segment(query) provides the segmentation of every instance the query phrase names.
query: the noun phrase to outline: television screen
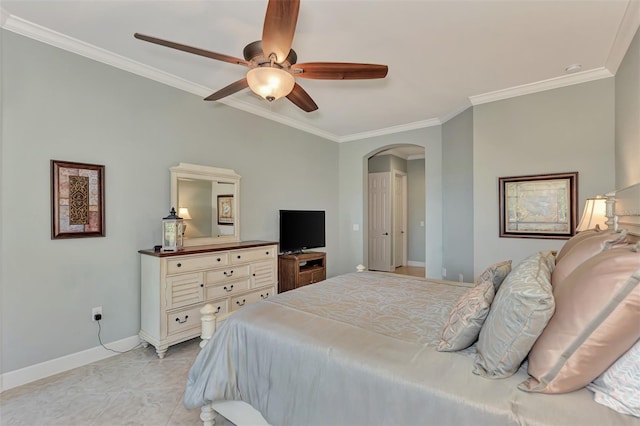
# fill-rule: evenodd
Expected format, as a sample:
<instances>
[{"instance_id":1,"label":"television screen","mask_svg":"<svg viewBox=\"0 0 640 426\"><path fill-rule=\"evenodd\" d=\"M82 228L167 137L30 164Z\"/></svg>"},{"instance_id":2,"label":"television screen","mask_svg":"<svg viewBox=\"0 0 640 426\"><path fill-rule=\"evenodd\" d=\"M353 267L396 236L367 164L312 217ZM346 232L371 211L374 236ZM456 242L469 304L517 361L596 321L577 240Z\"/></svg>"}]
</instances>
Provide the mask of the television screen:
<instances>
[{"instance_id":1,"label":"television screen","mask_svg":"<svg viewBox=\"0 0 640 426\"><path fill-rule=\"evenodd\" d=\"M296 253L301 252L305 249L321 247L325 247L325 211L297 210L280 210L280 251L284 253L292 252Z\"/></svg>"}]
</instances>

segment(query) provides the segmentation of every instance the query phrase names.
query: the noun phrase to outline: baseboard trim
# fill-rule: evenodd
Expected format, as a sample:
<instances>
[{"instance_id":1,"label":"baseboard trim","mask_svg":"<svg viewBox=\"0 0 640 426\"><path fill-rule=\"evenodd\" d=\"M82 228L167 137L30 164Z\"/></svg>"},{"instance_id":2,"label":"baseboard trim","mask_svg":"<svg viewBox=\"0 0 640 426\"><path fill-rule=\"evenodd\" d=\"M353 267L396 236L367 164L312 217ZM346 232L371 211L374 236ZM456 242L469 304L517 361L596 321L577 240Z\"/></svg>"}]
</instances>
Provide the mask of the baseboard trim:
<instances>
[{"instance_id":1,"label":"baseboard trim","mask_svg":"<svg viewBox=\"0 0 640 426\"><path fill-rule=\"evenodd\" d=\"M68 355L2 374L0 380L2 385L1 392L63 372L117 355L117 353L109 351L101 346L97 346L86 350ZM105 344L111 349L118 351L125 351L135 347L140 343L140 338L137 335Z\"/></svg>"},{"instance_id":2,"label":"baseboard trim","mask_svg":"<svg viewBox=\"0 0 640 426\"><path fill-rule=\"evenodd\" d=\"M424 267L426 266L426 264L425 262L413 261L408 261L407 264L407 266Z\"/></svg>"}]
</instances>

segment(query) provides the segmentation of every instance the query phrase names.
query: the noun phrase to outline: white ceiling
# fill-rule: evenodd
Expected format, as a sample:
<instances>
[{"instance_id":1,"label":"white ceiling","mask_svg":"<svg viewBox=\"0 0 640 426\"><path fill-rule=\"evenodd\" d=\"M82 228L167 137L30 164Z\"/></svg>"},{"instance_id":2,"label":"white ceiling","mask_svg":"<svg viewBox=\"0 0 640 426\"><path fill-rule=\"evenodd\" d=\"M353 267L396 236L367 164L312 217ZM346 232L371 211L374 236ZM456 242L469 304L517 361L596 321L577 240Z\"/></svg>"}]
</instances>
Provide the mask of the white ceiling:
<instances>
[{"instance_id":1,"label":"white ceiling","mask_svg":"<svg viewBox=\"0 0 640 426\"><path fill-rule=\"evenodd\" d=\"M388 64L388 77L381 80L342 81L297 79L319 106L319 110L307 114L284 99L269 104L246 89L221 101L226 104L339 142L440 124L472 105L614 75L640 23L640 0L469 0L465 1L391 0L302 0L293 48L298 53L298 62L337 61ZM0 21L4 28L165 83L204 97L245 76L246 68L193 55L134 39L133 33L137 32L241 58L244 45L260 38L267 0L245 0L241 1L193 0L189 1L119 0L106 1L86 0L3 0ZM565 68L573 64L582 64L580 73L567 74ZM203 108L219 108L216 102L203 102Z\"/></svg>"}]
</instances>

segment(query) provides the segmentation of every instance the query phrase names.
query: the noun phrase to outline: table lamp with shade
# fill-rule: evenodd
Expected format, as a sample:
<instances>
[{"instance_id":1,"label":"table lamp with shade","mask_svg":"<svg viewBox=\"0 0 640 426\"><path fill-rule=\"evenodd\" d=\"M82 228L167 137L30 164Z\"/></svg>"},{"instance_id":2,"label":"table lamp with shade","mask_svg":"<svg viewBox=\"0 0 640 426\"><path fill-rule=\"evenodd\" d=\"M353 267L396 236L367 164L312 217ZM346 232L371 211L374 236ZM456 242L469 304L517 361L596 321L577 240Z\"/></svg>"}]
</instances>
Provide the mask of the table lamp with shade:
<instances>
[{"instance_id":1,"label":"table lamp with shade","mask_svg":"<svg viewBox=\"0 0 640 426\"><path fill-rule=\"evenodd\" d=\"M595 229L602 230L607 229L606 222L607 222L606 209L606 198L601 196L597 196L594 198L590 198L586 199L585 206L581 219L576 229L576 233L590 229Z\"/></svg>"},{"instance_id":2,"label":"table lamp with shade","mask_svg":"<svg viewBox=\"0 0 640 426\"><path fill-rule=\"evenodd\" d=\"M192 218L187 207L179 207L178 214L182 219L187 220L191 220ZM187 226L185 222L182 229L183 234L183 238L186 232Z\"/></svg>"}]
</instances>

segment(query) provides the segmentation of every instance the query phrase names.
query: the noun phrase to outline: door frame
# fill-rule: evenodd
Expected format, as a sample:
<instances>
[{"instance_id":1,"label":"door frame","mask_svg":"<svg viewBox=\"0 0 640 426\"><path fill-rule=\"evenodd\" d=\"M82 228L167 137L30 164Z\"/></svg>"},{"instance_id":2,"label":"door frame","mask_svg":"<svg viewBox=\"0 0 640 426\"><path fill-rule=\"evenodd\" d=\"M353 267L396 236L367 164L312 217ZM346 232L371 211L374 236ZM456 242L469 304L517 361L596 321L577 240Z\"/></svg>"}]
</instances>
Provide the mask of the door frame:
<instances>
[{"instance_id":1,"label":"door frame","mask_svg":"<svg viewBox=\"0 0 640 426\"><path fill-rule=\"evenodd\" d=\"M386 151L395 147L408 146L421 146L425 151L425 167L426 169L427 156L426 147L413 143L402 143L398 144L390 144L375 149L362 156L362 178L361 182L362 188L362 211L360 216L362 221L362 238L361 242L362 246L362 260L364 264L368 264L369 249L368 244L369 240L368 229L369 225L368 214L368 189L369 159L382 151ZM427 233L427 228L424 227L425 237ZM427 261L426 257L424 260L426 266ZM423 219L427 222L427 216ZM425 278L427 274L427 272L425 268Z\"/></svg>"},{"instance_id":2,"label":"door frame","mask_svg":"<svg viewBox=\"0 0 640 426\"><path fill-rule=\"evenodd\" d=\"M407 237L408 221L407 223L408 207L407 180L407 173L393 168L391 172L392 184L392 251L392 264L394 268L401 266L407 266L407 261L408 241ZM397 240L395 233L397 228L398 221L401 221L402 237L402 254L401 265L396 264ZM402 188L402 215L399 219L396 214L396 203L398 194L396 194L396 180L399 176L401 180Z\"/></svg>"}]
</instances>

